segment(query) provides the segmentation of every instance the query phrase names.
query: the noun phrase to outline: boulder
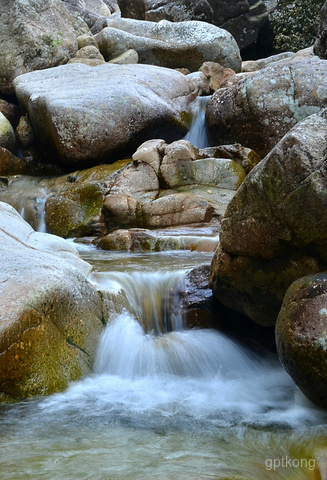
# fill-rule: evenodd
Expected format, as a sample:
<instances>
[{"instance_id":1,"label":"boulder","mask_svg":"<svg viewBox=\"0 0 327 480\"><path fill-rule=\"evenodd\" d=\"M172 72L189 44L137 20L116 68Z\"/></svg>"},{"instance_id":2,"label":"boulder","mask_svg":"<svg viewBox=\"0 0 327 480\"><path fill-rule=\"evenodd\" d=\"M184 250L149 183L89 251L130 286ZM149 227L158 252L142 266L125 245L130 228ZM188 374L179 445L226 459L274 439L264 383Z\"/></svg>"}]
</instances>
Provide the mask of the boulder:
<instances>
[{"instance_id":1,"label":"boulder","mask_svg":"<svg viewBox=\"0 0 327 480\"><path fill-rule=\"evenodd\" d=\"M189 144L189 142L183 141L175 142L166 147L164 156L161 164L160 171L162 179L169 188L175 188L197 184L211 186L231 190L237 190L245 178L246 174L242 166L233 160L221 158L207 158L197 159L196 149Z\"/></svg>"},{"instance_id":2,"label":"boulder","mask_svg":"<svg viewBox=\"0 0 327 480\"><path fill-rule=\"evenodd\" d=\"M0 24L0 41L1 45L0 58L1 69L0 76L0 92L10 95L14 93L13 84L14 78L21 74L32 71L47 68L66 63L74 54L77 49L77 39L69 13L61 0L16 0L12 2L5 0L0 0L1 19Z\"/></svg>"},{"instance_id":3,"label":"boulder","mask_svg":"<svg viewBox=\"0 0 327 480\"><path fill-rule=\"evenodd\" d=\"M42 181L42 185L46 185L48 193L45 205L45 221L48 232L64 237L74 237L101 235L107 233L106 212L105 202L106 194L114 184L120 172L124 171L127 161L119 161L111 165L103 165L65 175L54 180L46 180Z\"/></svg>"},{"instance_id":4,"label":"boulder","mask_svg":"<svg viewBox=\"0 0 327 480\"><path fill-rule=\"evenodd\" d=\"M6 149L11 151L11 152L15 153L17 149L17 141L14 129L8 119L0 112L0 147L6 148Z\"/></svg>"},{"instance_id":5,"label":"boulder","mask_svg":"<svg viewBox=\"0 0 327 480\"><path fill-rule=\"evenodd\" d=\"M175 250L188 250L200 252L213 252L218 242L217 230L213 228L210 224L206 225L202 224L200 226L194 225L187 227L170 228L157 230L152 230L140 228L132 228L127 230L119 229L99 239L95 239L94 242L99 248L106 250L116 250L136 252L140 253L149 252L157 252ZM209 230L209 234L203 233Z\"/></svg>"},{"instance_id":6,"label":"boulder","mask_svg":"<svg viewBox=\"0 0 327 480\"><path fill-rule=\"evenodd\" d=\"M212 218L214 213L214 209L208 201L192 193L173 193L157 199L142 206L142 212L146 226L152 228L159 228L181 225L185 225L197 223L209 222Z\"/></svg>"},{"instance_id":7,"label":"boulder","mask_svg":"<svg viewBox=\"0 0 327 480\"><path fill-rule=\"evenodd\" d=\"M209 83L210 92L212 93L218 89L228 79L232 76L235 75L235 71L229 68L224 68L218 63L208 61L203 64L200 69L203 73L207 79ZM242 69L244 63L242 61Z\"/></svg>"},{"instance_id":8,"label":"boulder","mask_svg":"<svg viewBox=\"0 0 327 480\"><path fill-rule=\"evenodd\" d=\"M91 266L80 259L72 245L57 237L36 232L27 224L13 208L6 204L0 202L0 247L1 251L0 296L0 392L4 397L17 399L37 395L47 394L65 389L71 381L79 379L83 375L91 372L99 336L103 328L101 299L98 293L85 277L90 272Z\"/></svg>"},{"instance_id":9,"label":"boulder","mask_svg":"<svg viewBox=\"0 0 327 480\"><path fill-rule=\"evenodd\" d=\"M320 20L317 35L314 46L314 50L315 54L324 59L326 59L327 57L327 3L326 1L322 8L320 14Z\"/></svg>"},{"instance_id":10,"label":"boulder","mask_svg":"<svg viewBox=\"0 0 327 480\"><path fill-rule=\"evenodd\" d=\"M18 127L17 126L22 113L20 107L17 105L0 98L0 112L9 120L13 127L14 128Z\"/></svg>"},{"instance_id":11,"label":"boulder","mask_svg":"<svg viewBox=\"0 0 327 480\"><path fill-rule=\"evenodd\" d=\"M221 28L223 28L230 32L237 41L240 48L243 49L255 43L261 30L265 28L268 18L268 14L264 2L255 0L247 0L247 10L239 15L236 15L229 19L228 19L221 24ZM241 3L237 1L233 2L236 7ZM227 6L229 2L226 0L223 3ZM219 1L214 3L222 3L221 0L217 0Z\"/></svg>"},{"instance_id":12,"label":"boulder","mask_svg":"<svg viewBox=\"0 0 327 480\"><path fill-rule=\"evenodd\" d=\"M19 175L26 172L26 161L17 157L11 152L5 148L0 147L0 176ZM6 178L6 183L8 186L8 182ZM1 187L0 190L1 193Z\"/></svg>"},{"instance_id":13,"label":"boulder","mask_svg":"<svg viewBox=\"0 0 327 480\"><path fill-rule=\"evenodd\" d=\"M106 21L108 17L112 15L120 17L120 10L116 1L117 0L63 0L69 10L79 16L85 22L92 32L96 33L100 31L106 25Z\"/></svg>"},{"instance_id":14,"label":"boulder","mask_svg":"<svg viewBox=\"0 0 327 480\"><path fill-rule=\"evenodd\" d=\"M27 115L20 117L19 123L18 124L16 128L16 134L20 145L24 148L26 148L30 146L34 143L36 139L34 131L30 121Z\"/></svg>"},{"instance_id":15,"label":"boulder","mask_svg":"<svg viewBox=\"0 0 327 480\"><path fill-rule=\"evenodd\" d=\"M163 228L188 223L210 222L217 223L223 216L227 205L251 168L258 159L255 153L238 145L214 147L200 150L192 146L190 142L183 140L169 144L162 139L153 139L142 144L133 155L132 160L128 159L118 161L112 164L105 164L51 178L27 177L19 174L28 173L32 165L24 159L19 159L5 150L0 155L0 175L8 175L14 171L17 175L4 178L4 182L0 188L0 199L14 206L35 229L46 228L48 232L67 238L72 237L105 235L114 230L122 228ZM35 165L36 171L40 171L40 166Z\"/></svg>"},{"instance_id":16,"label":"boulder","mask_svg":"<svg viewBox=\"0 0 327 480\"><path fill-rule=\"evenodd\" d=\"M18 157L5 148L0 147L0 176L6 177L2 179L6 188L0 186L0 196L2 200L14 206L20 211L24 204L29 194L24 188L18 189L18 197L15 198L15 194L9 194L8 200L3 197L5 189L8 192L7 188L14 182L19 181L16 176L18 175L37 176L44 176L49 177L63 172L53 164L40 162L36 154L34 156L32 151L24 151L24 157Z\"/></svg>"},{"instance_id":17,"label":"boulder","mask_svg":"<svg viewBox=\"0 0 327 480\"><path fill-rule=\"evenodd\" d=\"M205 61L211 61L219 63L224 67L228 67L236 71L240 71L241 65L241 60L237 44L232 36L226 31L210 24L195 21L171 22L164 20L158 23L122 18L108 21L108 27L103 29L95 37L99 45L100 50L107 61L118 56L128 49L133 49L137 51L140 63L155 65L171 68L186 68L193 72L198 70Z\"/></svg>"},{"instance_id":18,"label":"boulder","mask_svg":"<svg viewBox=\"0 0 327 480\"><path fill-rule=\"evenodd\" d=\"M217 298L226 305L246 315L261 325L269 326L275 323L285 293L290 284L300 277L325 270L327 266L326 246L327 242L327 195L326 153L327 139L327 109L320 113L313 115L293 127L267 156L248 175L228 206L222 224L219 247L216 251L211 268L210 284Z\"/></svg>"},{"instance_id":19,"label":"boulder","mask_svg":"<svg viewBox=\"0 0 327 480\"><path fill-rule=\"evenodd\" d=\"M68 63L83 63L90 66L95 66L100 65L105 63L105 61L103 57L96 46L92 45L88 45L83 47L78 50L75 56L76 57L71 58Z\"/></svg>"},{"instance_id":20,"label":"boulder","mask_svg":"<svg viewBox=\"0 0 327 480\"><path fill-rule=\"evenodd\" d=\"M277 63L249 75L231 87L217 90L208 103L206 117L209 140L212 144L218 144L238 142L253 149L262 157L266 155L287 132L298 122L310 115L317 112L327 105L327 65L325 61L315 58L305 60Z\"/></svg>"},{"instance_id":21,"label":"boulder","mask_svg":"<svg viewBox=\"0 0 327 480\"><path fill-rule=\"evenodd\" d=\"M213 295L208 283L210 266L209 264L204 264L191 270L186 276L183 282L177 286L180 300L183 323L187 328L216 328L223 322L218 311L217 301Z\"/></svg>"},{"instance_id":22,"label":"boulder","mask_svg":"<svg viewBox=\"0 0 327 480\"><path fill-rule=\"evenodd\" d=\"M157 0L153 1L145 0L135 0L131 2L127 0L117 0L123 16L132 18L157 22L164 20L168 20L174 22L181 22L193 20L211 23L227 30L234 36L240 48L243 48L251 44L257 39L259 30L263 27L268 17L268 14L264 2L260 0L198 0L191 2L188 0Z\"/></svg>"},{"instance_id":23,"label":"boulder","mask_svg":"<svg viewBox=\"0 0 327 480\"><path fill-rule=\"evenodd\" d=\"M327 408L327 372L326 368L327 356L327 273L314 274L299 279L292 284L287 291L276 324L276 341L279 358L284 367L297 385L308 398L321 407Z\"/></svg>"},{"instance_id":24,"label":"boulder","mask_svg":"<svg viewBox=\"0 0 327 480\"><path fill-rule=\"evenodd\" d=\"M134 64L138 63L139 57L138 58L138 53L134 50L133 49L129 49L117 57L116 57L112 59L107 63L124 64Z\"/></svg>"},{"instance_id":25,"label":"boulder","mask_svg":"<svg viewBox=\"0 0 327 480\"><path fill-rule=\"evenodd\" d=\"M125 65L107 64L91 67L81 64L69 64L44 71L34 72L20 76L15 81L15 90L21 104L27 111L39 141L47 157L52 156L66 165L77 168L85 168L94 164L109 163L129 155L145 140L158 136L158 132L168 141L174 140L186 133L190 120L190 105L195 95L193 84L182 74L176 71L148 65Z\"/></svg>"}]
</instances>

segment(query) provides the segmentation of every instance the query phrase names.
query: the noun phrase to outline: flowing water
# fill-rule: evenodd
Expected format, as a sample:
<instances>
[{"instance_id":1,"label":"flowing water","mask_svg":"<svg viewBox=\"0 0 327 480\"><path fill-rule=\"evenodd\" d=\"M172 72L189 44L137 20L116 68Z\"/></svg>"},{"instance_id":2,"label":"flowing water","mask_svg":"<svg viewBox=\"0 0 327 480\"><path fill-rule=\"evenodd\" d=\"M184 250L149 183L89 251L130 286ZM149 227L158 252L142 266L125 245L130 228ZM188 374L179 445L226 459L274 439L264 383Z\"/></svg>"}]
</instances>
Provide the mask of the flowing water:
<instances>
[{"instance_id":1,"label":"flowing water","mask_svg":"<svg viewBox=\"0 0 327 480\"><path fill-rule=\"evenodd\" d=\"M129 308L114 308L99 343L94 373L81 381L72 384L65 392L38 399L0 406L0 479L66 480L71 479L114 480L118 479L153 480L227 479L232 480L294 479L319 479L324 467L326 413L316 408L302 396L273 354L241 344L219 332L211 330L184 330L173 285L181 285L186 271L197 265L210 262L211 254L194 252L166 252L159 254L135 254L103 252L87 246L80 246L82 255L95 266L90 280L104 292L122 292Z\"/></svg>"},{"instance_id":2,"label":"flowing water","mask_svg":"<svg viewBox=\"0 0 327 480\"><path fill-rule=\"evenodd\" d=\"M199 96L196 100L194 105L193 114L193 121L190 129L184 139L189 141L195 146L201 149L204 148L209 147L210 145L207 134L205 123L205 119L206 107L209 100L212 96Z\"/></svg>"}]
</instances>

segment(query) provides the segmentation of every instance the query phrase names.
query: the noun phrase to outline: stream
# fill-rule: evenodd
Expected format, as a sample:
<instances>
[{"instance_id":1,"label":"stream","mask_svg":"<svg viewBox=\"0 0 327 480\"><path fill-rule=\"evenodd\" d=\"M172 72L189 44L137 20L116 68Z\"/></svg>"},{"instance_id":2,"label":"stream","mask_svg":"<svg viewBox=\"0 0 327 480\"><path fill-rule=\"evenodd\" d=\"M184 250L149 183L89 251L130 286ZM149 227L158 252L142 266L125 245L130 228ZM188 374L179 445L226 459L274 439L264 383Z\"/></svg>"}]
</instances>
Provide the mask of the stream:
<instances>
[{"instance_id":1,"label":"stream","mask_svg":"<svg viewBox=\"0 0 327 480\"><path fill-rule=\"evenodd\" d=\"M178 299L173 293L176 286L183 283L186 273L197 266L211 261L212 253L180 250L138 254L102 251L92 246L77 243L81 256L94 266L89 280L108 297L108 323L100 339L93 374L71 385L65 392L10 404L0 404L0 480L210 480L327 479L326 431L327 413L316 407L306 399L280 365L276 355L254 345L250 347L223 333L208 329L185 329ZM193 125L186 138L201 149L208 145L204 123L205 106L208 98L198 98ZM45 195L37 201L38 219L34 228L45 232L44 215ZM124 300L115 307L111 300L111 295ZM27 215L26 204L19 206L22 216ZM188 239L175 232L181 244Z\"/></svg>"},{"instance_id":2,"label":"stream","mask_svg":"<svg viewBox=\"0 0 327 480\"><path fill-rule=\"evenodd\" d=\"M131 479L193 480L206 479L244 480L281 479L319 479L318 469L324 462L326 412L315 407L301 394L273 354L252 349L215 330L185 329L171 292L174 285L182 280L191 267L210 262L212 254L186 251L139 254L100 251L91 246L79 245L80 254L94 266L90 279L102 291L124 293L130 308L114 310L100 340L94 372L91 376L72 384L65 392L9 405L0 405L0 479L51 480L85 479L98 480Z\"/></svg>"}]
</instances>

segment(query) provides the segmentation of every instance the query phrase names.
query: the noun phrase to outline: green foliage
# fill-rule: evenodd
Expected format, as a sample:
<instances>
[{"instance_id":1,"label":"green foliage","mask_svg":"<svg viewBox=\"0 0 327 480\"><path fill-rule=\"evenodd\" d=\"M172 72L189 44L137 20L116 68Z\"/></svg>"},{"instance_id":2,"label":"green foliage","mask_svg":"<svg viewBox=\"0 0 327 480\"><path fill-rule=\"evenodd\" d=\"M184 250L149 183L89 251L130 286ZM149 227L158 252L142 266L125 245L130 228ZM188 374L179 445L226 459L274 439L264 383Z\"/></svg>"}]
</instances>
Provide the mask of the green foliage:
<instances>
[{"instance_id":1,"label":"green foliage","mask_svg":"<svg viewBox=\"0 0 327 480\"><path fill-rule=\"evenodd\" d=\"M320 11L326 0L312 0L308 1L300 0L278 0L276 9L272 14L272 26L275 36L275 47L277 51L296 51L313 45L317 32L317 28L319 24L319 17Z\"/></svg>"}]
</instances>

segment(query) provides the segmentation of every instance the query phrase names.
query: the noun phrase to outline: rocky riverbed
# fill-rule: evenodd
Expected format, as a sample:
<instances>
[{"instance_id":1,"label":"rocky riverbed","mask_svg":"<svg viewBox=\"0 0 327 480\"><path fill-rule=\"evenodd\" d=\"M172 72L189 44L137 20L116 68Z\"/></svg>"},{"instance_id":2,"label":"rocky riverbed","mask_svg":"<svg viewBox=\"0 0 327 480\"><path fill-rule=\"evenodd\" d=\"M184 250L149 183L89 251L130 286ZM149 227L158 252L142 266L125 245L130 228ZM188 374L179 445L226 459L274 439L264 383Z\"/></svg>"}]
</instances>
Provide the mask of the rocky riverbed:
<instances>
[{"instance_id":1,"label":"rocky riverbed","mask_svg":"<svg viewBox=\"0 0 327 480\"><path fill-rule=\"evenodd\" d=\"M261 39L275 5L271 2L231 1L165 2L81 0L17 0L13 5L1 0L0 105L0 201L3 268L1 273L0 342L0 392L7 398L18 398L60 390L92 368L96 342L105 321L102 296L86 278L86 268L74 250L66 252L65 241L56 237L79 239L103 249L150 251L171 248L215 251L207 281L217 305L240 314L243 319L271 329L277 321L277 347L282 363L305 394L319 405L327 408L325 386L327 373L321 366L326 360L325 272L327 268L326 130L327 72L324 6L315 44L301 51L286 52L242 62L242 51ZM193 123L197 98L210 95L205 114L208 146L198 148L187 135ZM209 229L216 241L166 241L170 229ZM57 237L35 232L41 228ZM217 311L213 306L209 326Z\"/></svg>"}]
</instances>

